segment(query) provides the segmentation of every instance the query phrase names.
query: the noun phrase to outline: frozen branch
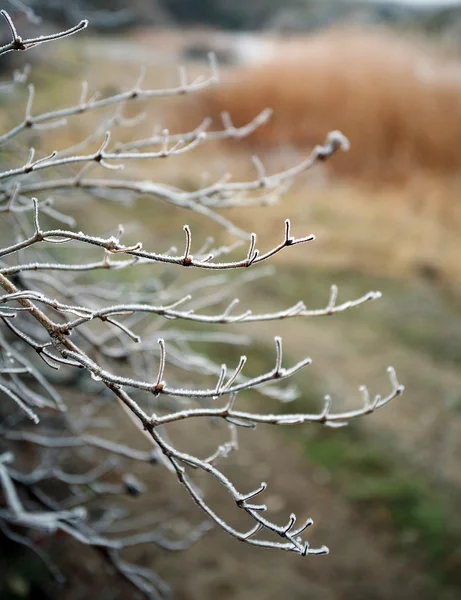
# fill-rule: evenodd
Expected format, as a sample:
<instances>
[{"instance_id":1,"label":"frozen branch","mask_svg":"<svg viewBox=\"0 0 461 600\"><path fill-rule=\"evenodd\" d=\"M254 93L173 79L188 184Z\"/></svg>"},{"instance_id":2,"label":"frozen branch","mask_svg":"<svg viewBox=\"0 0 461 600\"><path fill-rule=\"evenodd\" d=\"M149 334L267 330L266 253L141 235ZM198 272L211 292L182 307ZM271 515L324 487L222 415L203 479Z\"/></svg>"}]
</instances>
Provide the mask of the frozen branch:
<instances>
[{"instance_id":1,"label":"frozen branch","mask_svg":"<svg viewBox=\"0 0 461 600\"><path fill-rule=\"evenodd\" d=\"M88 26L88 20L83 20L75 26L67 30L48 35L44 35L24 40L18 33L14 24L10 16L6 10L1 10L0 13L6 21L10 30L12 37L11 42L0 47L0 55L13 51L24 51L41 44L58 40L75 34L83 30Z\"/></svg>"},{"instance_id":2,"label":"frozen branch","mask_svg":"<svg viewBox=\"0 0 461 600\"><path fill-rule=\"evenodd\" d=\"M6 159L0 177L0 439L3 448L0 457L0 532L37 553L59 581L63 576L36 539L62 531L81 544L96 547L118 572L148 598L165 598L170 588L151 570L125 561L123 551L145 543L175 552L190 547L214 525L244 543L305 556L328 553L326 546L313 547L303 537L313 521L299 522L293 513L281 524L273 522L264 499L267 483L240 492L219 466L238 449L237 431L263 425L299 425L311 423L335 428L381 409L404 391L393 369L389 368L390 392L372 398L366 387L360 387L361 406L344 412L326 395L322 408L312 413L254 409L241 405L241 396L253 389L279 402L291 402L298 394L297 388L284 382L312 363L308 357L288 366L281 337L276 335L273 363L255 374L242 346L251 344L249 336L231 330L233 325L267 322L335 315L381 297L379 292L371 291L354 300L339 301L335 284L324 307L309 309L302 300L279 310L260 312L256 306L240 308L236 289L274 271L254 268L292 247L314 241L314 235L293 236L291 222L286 218L278 240L263 250L255 233L248 234L222 215L219 209L269 204L286 191L294 178L349 146L343 135L334 131L304 159L291 168L270 174L261 159L253 156L254 176L242 182L227 174L214 181L205 177L198 187L184 189L152 180L143 181L126 172L133 161L173 160L176 156L191 153L210 140L242 139L267 121L272 111L266 109L243 127L236 127L227 113L222 113L222 129L211 131L208 118L191 131L173 134L162 126L124 142L113 141L115 128L136 126L145 116L144 112L127 119L123 113L125 104L137 100L173 96L199 91L219 82L219 71L214 54L209 55L209 75L194 81L181 66L176 85L168 89L143 88L144 68L130 89L104 97L92 93L85 81L71 106L36 113L35 88L30 84L22 118L0 137ZM159 243L153 230L147 242L122 243L123 227L119 225L115 235L93 235L82 221L81 203L90 198L118 199L125 204L135 195L144 195L208 218L231 234L232 240L217 241L184 224L184 236L165 244L167 249L144 247ZM190 498L206 516L206 522L185 531L183 536L173 535L175 514L152 519L150 514L131 514L123 497L134 499L149 492L146 478L138 477L137 465L146 470L158 467L175 476ZM46 148L40 135L43 129L66 127L70 119L112 107L113 114L102 113L99 122L75 144L60 149ZM215 444L204 438L200 451L181 451L168 435L181 422L198 419L225 432ZM214 480L227 492L235 511L249 517L252 523L244 531L230 524L197 485L197 473ZM87 21L55 34L23 40L6 10L1 11L11 32L11 41L0 48L0 54L32 47L72 35L87 27ZM234 362L213 355L215 344L232 344L238 351ZM35 149L24 146L20 134L33 129ZM72 215L67 215L59 202L72 195ZM25 83L29 71L15 74L13 81ZM197 269L220 272L196 278ZM104 176L89 176L93 169L103 169ZM210 353L202 352L204 344L213 345ZM228 271L241 271L235 278Z\"/></svg>"}]
</instances>

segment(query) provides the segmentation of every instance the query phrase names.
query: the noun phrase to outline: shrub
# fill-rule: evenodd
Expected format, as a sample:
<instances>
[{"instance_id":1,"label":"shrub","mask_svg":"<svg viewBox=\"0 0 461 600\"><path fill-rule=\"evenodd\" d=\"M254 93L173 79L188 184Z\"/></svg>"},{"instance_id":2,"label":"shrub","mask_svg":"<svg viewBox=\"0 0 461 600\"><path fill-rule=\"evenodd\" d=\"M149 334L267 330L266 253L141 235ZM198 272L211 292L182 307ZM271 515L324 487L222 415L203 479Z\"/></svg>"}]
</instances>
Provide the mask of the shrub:
<instances>
[{"instance_id":1,"label":"shrub","mask_svg":"<svg viewBox=\"0 0 461 600\"><path fill-rule=\"evenodd\" d=\"M85 83L78 103L63 109L51 107L48 112L34 113L34 87L30 85L24 118L0 136L6 168L0 174L0 211L3 216L0 251L0 393L2 400L0 482L3 493L0 515L0 528L6 536L38 553L57 580L63 577L43 543L51 535L64 533L83 545L95 547L134 585L151 599L169 591L156 574L144 566L127 562L123 554L134 546L151 543L172 551L189 547L214 524L244 543L304 555L326 554L327 547L314 548L302 537L312 520L298 524L293 514L280 526L271 520L261 499L267 484L240 491L218 466L237 446L237 430L262 424L285 425L316 423L335 428L385 405L403 390L390 368L391 390L387 396L371 399L363 387L363 407L348 412L333 412L329 396L320 412L312 414L262 413L243 407L240 396L250 389L282 402L294 398L294 389L282 383L311 362L307 357L293 366L284 366L281 338L275 337L275 364L266 372L252 377L244 375L245 355L231 368L197 352L191 344L198 342L241 344L242 337L224 332L218 337L206 331L211 323L221 326L331 315L380 297L375 291L355 300L338 304L335 286L325 308L310 311L301 301L279 312L263 314L237 310L237 300L228 299L239 281L225 276L226 271L245 271L315 237L294 237L288 219L281 230L280 240L267 251L258 250L256 235L243 232L219 214L220 207L252 205L283 188L292 178L348 145L342 135L334 131L299 166L268 176L261 162L255 159L257 177L251 182L236 182L226 179L188 191L152 181L140 181L119 169L136 161L171 160L212 139L231 139L250 134L268 113L237 129L224 115L224 129L207 133L204 127L179 135L163 134L114 145L110 132L123 118L117 107L136 100L178 95L201 90L218 83L218 69L211 55L209 78L190 83L182 69L178 86L170 90L143 89L141 75L134 88L101 98L89 97ZM119 198L116 194L149 196L208 218L241 240L215 247L213 240L199 241L186 224L184 248L152 249L152 241L123 244L123 226L111 237L84 232L101 226L75 210L81 226L64 209L84 200L92 206ZM205 523L174 535L174 513L151 518L132 509L150 481L141 481L135 476L134 462L166 470L166 477L174 476L206 517ZM77 145L38 158L33 148L22 161L29 131L38 136L43 129L66 127L67 121L109 107L117 108L115 116L100 119L99 127ZM206 458L181 449L169 432L184 422L191 436L201 435L201 425L222 424L229 437ZM226 521L198 488L196 474L213 478L226 491L235 511L244 513L253 523L244 531ZM1 11L11 30L12 41L0 48L0 54L27 49L77 33L86 27L86 22L59 34L22 40L7 12ZM190 273L213 272L212 277L176 280L168 287L158 268L167 266ZM191 323L188 335L163 323ZM27 72L18 72L11 86L23 86ZM106 176L89 175L92 168L99 169ZM116 507L107 500L111 496L120 501ZM134 439L125 423L136 432Z\"/></svg>"}]
</instances>

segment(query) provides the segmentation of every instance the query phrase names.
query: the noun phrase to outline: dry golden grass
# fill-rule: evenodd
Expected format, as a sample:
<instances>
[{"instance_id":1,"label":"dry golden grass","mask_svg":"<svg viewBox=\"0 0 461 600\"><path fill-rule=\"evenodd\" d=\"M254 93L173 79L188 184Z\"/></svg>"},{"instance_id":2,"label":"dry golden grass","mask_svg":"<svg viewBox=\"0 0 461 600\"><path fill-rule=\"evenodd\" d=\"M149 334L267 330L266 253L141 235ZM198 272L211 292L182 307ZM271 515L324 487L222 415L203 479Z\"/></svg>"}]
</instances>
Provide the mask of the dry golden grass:
<instances>
[{"instance_id":1,"label":"dry golden grass","mask_svg":"<svg viewBox=\"0 0 461 600\"><path fill-rule=\"evenodd\" d=\"M264 216L259 208L232 211L226 215L242 227L259 232L263 247L269 247L273 240L282 237L281 227L285 217L291 217L297 233L314 232L317 238L315 243L296 253L281 255L279 261L315 266L327 269L349 270L403 280L417 278L427 279L458 296L461 291L461 246L459 233L461 229L461 207L459 201L459 185L448 178L424 178L419 182L415 180L404 185L371 190L368 186L355 182L336 181L321 185L299 182L276 206L264 208Z\"/></svg>"},{"instance_id":2,"label":"dry golden grass","mask_svg":"<svg viewBox=\"0 0 461 600\"><path fill-rule=\"evenodd\" d=\"M187 112L187 125L196 124L200 117L210 115L218 122L221 111L229 111L236 125L240 127L268 105L274 109L274 115L268 124L257 131L249 140L254 146L268 148L284 145L307 148L323 140L326 131L339 128L351 141L352 151L331 163L336 173L383 181L403 181L414 175L416 170L441 174L457 172L460 164L459 131L461 127L461 66L425 43L401 39L390 32L342 30L332 29L285 48L280 45L280 57L269 63L233 71L222 86L212 89L193 99L194 108Z\"/></svg>"}]
</instances>

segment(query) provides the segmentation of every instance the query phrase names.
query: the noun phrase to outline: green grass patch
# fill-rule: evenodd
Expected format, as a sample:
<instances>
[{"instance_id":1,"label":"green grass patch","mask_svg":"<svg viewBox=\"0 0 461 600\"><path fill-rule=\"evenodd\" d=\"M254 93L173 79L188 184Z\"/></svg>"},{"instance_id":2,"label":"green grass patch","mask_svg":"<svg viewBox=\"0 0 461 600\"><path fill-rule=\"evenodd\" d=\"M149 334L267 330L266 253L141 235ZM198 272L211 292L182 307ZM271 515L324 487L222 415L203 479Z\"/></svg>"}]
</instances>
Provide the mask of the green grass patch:
<instances>
[{"instance_id":1,"label":"green grass patch","mask_svg":"<svg viewBox=\"0 0 461 600\"><path fill-rule=\"evenodd\" d=\"M427 479L427 474L415 472L408 460L389 448L382 440L372 439L361 430L359 425L355 424L346 429L331 431L312 428L306 436L291 429L291 438L301 444L309 463L327 470L332 478L333 484L346 499L358 507L363 518L375 522L377 526L394 533L393 538L395 548L423 561L434 580L441 585L461 586L461 523L455 506L460 503L459 492L440 488Z\"/></svg>"}]
</instances>

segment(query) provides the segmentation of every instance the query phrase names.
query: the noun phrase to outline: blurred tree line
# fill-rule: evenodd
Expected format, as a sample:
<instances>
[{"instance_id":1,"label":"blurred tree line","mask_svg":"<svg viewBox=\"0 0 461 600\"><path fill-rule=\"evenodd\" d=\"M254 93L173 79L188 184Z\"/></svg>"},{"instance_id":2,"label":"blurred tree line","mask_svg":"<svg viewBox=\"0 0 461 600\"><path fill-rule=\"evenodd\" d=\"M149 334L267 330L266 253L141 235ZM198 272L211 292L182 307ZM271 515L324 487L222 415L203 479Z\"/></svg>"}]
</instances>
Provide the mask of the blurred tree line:
<instances>
[{"instance_id":1,"label":"blurred tree line","mask_svg":"<svg viewBox=\"0 0 461 600\"><path fill-rule=\"evenodd\" d=\"M59 0L27 0L25 3L46 20L50 19L68 24L84 17L90 17L93 25L103 27L136 25L140 24L163 25L186 24L203 24L232 29L259 28L277 9L280 3L276 0L218 0L74 0L70 3ZM286 0L290 5L306 5L306 0ZM16 1L11 0L12 9Z\"/></svg>"},{"instance_id":2,"label":"blurred tree line","mask_svg":"<svg viewBox=\"0 0 461 600\"><path fill-rule=\"evenodd\" d=\"M191 2L187 0L163 0L163 4L167 9L179 22L194 23L206 23L231 29L259 29L280 7L280 0L231 0L195 0ZM301 6L306 5L306 0L287 0L284 4Z\"/></svg>"},{"instance_id":3,"label":"blurred tree line","mask_svg":"<svg viewBox=\"0 0 461 600\"><path fill-rule=\"evenodd\" d=\"M121 29L132 26L158 26L201 25L234 30L249 30L270 29L278 31L310 31L338 22L364 25L383 24L421 29L430 32L449 32L458 38L461 34L461 6L442 6L435 0L429 5L403 5L387 0L372 2L364 0L260 0L73 0L68 2L61 0L26 0L26 4L47 21L53 21L69 25L83 18L91 19L92 28L107 29ZM11 10L17 0L6 0L6 4L11 3Z\"/></svg>"}]
</instances>

